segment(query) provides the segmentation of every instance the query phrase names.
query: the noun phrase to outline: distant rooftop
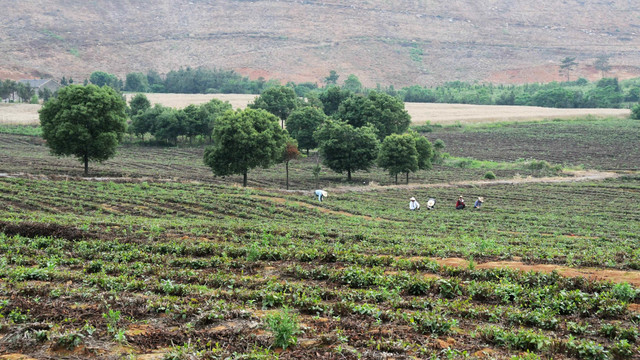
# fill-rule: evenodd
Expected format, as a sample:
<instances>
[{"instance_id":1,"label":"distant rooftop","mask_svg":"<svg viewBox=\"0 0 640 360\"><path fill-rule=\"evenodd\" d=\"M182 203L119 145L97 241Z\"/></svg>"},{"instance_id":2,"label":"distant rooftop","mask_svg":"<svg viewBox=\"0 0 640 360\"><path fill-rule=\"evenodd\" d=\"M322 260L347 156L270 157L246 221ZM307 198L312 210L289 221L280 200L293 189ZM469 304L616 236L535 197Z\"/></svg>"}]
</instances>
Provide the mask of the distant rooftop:
<instances>
[{"instance_id":1,"label":"distant rooftop","mask_svg":"<svg viewBox=\"0 0 640 360\"><path fill-rule=\"evenodd\" d=\"M17 81L20 83L27 84L31 87L34 88L38 88L46 83L50 81L55 81L52 79L26 79L22 80Z\"/></svg>"}]
</instances>

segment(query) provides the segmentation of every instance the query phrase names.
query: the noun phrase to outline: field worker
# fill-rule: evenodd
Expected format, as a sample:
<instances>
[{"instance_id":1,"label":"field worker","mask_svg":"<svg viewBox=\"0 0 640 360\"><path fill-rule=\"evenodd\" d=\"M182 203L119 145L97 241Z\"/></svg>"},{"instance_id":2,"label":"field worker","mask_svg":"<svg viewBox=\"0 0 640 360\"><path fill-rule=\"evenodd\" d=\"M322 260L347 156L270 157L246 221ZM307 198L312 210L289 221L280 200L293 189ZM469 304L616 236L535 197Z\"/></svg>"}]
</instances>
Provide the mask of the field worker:
<instances>
[{"instance_id":1,"label":"field worker","mask_svg":"<svg viewBox=\"0 0 640 360\"><path fill-rule=\"evenodd\" d=\"M484 201L483 197L478 197L474 204L474 208L480 208L482 205Z\"/></svg>"},{"instance_id":2,"label":"field worker","mask_svg":"<svg viewBox=\"0 0 640 360\"><path fill-rule=\"evenodd\" d=\"M418 210L420 207L420 205L413 196L412 198L411 196L409 206L410 210Z\"/></svg>"},{"instance_id":3,"label":"field worker","mask_svg":"<svg viewBox=\"0 0 640 360\"><path fill-rule=\"evenodd\" d=\"M317 190L316 189L315 194L318 198L318 199L321 203L328 195L326 191L322 190Z\"/></svg>"},{"instance_id":4,"label":"field worker","mask_svg":"<svg viewBox=\"0 0 640 360\"><path fill-rule=\"evenodd\" d=\"M462 195L460 195L456 203L456 207L455 205L456 210L460 210L464 209L466 205L465 206L464 200Z\"/></svg>"},{"instance_id":5,"label":"field worker","mask_svg":"<svg viewBox=\"0 0 640 360\"><path fill-rule=\"evenodd\" d=\"M436 201L434 198L430 198L427 202L427 204L426 205L428 210L434 209Z\"/></svg>"}]
</instances>

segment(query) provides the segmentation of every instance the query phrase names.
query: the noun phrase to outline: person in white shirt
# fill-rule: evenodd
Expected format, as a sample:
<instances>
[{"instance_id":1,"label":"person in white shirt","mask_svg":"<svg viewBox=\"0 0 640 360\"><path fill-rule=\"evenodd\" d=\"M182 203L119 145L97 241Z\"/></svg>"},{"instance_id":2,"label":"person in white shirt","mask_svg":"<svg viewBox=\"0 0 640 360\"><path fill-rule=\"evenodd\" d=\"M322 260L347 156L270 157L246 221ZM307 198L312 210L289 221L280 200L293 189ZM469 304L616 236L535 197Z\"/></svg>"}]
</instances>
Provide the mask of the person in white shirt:
<instances>
[{"instance_id":1,"label":"person in white shirt","mask_svg":"<svg viewBox=\"0 0 640 360\"><path fill-rule=\"evenodd\" d=\"M420 209L420 205L413 196L412 198L411 196L409 207L411 211Z\"/></svg>"}]
</instances>

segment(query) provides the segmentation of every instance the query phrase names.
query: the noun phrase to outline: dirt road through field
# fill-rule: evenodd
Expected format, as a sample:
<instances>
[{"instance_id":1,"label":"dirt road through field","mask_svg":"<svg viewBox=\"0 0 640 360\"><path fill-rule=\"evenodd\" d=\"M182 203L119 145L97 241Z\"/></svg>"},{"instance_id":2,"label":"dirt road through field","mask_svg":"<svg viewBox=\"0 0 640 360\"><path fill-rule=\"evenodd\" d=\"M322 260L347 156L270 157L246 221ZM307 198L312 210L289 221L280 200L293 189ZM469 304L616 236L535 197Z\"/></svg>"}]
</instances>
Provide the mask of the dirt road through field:
<instances>
[{"instance_id":1,"label":"dirt road through field","mask_svg":"<svg viewBox=\"0 0 640 360\"><path fill-rule=\"evenodd\" d=\"M383 186L364 186L360 187L348 186L343 186L325 189L325 190L337 193L359 192L382 191L401 189L447 188L454 187L486 186L503 185L512 185L536 183L560 183L586 181L598 181L606 179L621 177L621 173L592 170L582 170L580 171L568 171L564 173L570 176L542 177L537 177L517 178L498 180L478 180L428 184L391 185Z\"/></svg>"}]
</instances>

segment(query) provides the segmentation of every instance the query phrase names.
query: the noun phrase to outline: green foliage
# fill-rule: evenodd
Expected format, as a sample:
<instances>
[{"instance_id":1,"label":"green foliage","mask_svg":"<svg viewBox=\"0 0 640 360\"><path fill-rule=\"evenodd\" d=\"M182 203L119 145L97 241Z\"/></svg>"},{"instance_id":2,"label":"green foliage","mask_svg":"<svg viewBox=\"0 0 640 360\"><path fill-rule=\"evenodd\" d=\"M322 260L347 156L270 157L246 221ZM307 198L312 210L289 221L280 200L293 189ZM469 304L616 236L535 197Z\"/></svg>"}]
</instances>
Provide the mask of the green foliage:
<instances>
[{"instance_id":1,"label":"green foliage","mask_svg":"<svg viewBox=\"0 0 640 360\"><path fill-rule=\"evenodd\" d=\"M450 333L452 327L457 326L457 320L448 318L444 315L433 311L431 312L419 312L407 317L409 324L417 331L424 334L444 335Z\"/></svg>"},{"instance_id":2,"label":"green foliage","mask_svg":"<svg viewBox=\"0 0 640 360\"><path fill-rule=\"evenodd\" d=\"M328 116L331 116L337 112L339 108L341 103L345 100L351 97L353 93L347 90L340 88L336 86L330 86L326 90L319 94L319 99L322 103L324 113Z\"/></svg>"},{"instance_id":3,"label":"green foliage","mask_svg":"<svg viewBox=\"0 0 640 360\"><path fill-rule=\"evenodd\" d=\"M268 314L264 319L265 324L274 335L275 337L274 346L285 349L290 346L293 346L297 344L297 335L302 333L302 332L298 323L298 316L286 307L274 314Z\"/></svg>"},{"instance_id":4,"label":"green foliage","mask_svg":"<svg viewBox=\"0 0 640 360\"><path fill-rule=\"evenodd\" d=\"M483 177L486 179L487 179L491 180L496 179L496 175L492 171L488 171L488 173L487 171Z\"/></svg>"},{"instance_id":5,"label":"green foliage","mask_svg":"<svg viewBox=\"0 0 640 360\"><path fill-rule=\"evenodd\" d=\"M344 80L343 89L355 93L361 93L363 89L362 85L360 81L356 75L352 74L351 73L345 81Z\"/></svg>"},{"instance_id":6,"label":"green foliage","mask_svg":"<svg viewBox=\"0 0 640 360\"><path fill-rule=\"evenodd\" d=\"M151 104L146 95L142 94L137 94L130 99L129 106L130 109L129 114L131 116L135 116L139 114L144 112L150 108L151 108Z\"/></svg>"},{"instance_id":7,"label":"green foliage","mask_svg":"<svg viewBox=\"0 0 640 360\"><path fill-rule=\"evenodd\" d=\"M640 120L640 103L638 103L633 106L631 110L631 119Z\"/></svg>"},{"instance_id":8,"label":"green foliage","mask_svg":"<svg viewBox=\"0 0 640 360\"><path fill-rule=\"evenodd\" d=\"M91 83L99 87L108 86L116 90L121 90L122 86L122 81L115 75L111 74L101 71L96 71L90 74L89 80Z\"/></svg>"},{"instance_id":9,"label":"green foliage","mask_svg":"<svg viewBox=\"0 0 640 360\"><path fill-rule=\"evenodd\" d=\"M317 147L319 145L313 136L314 132L327 120L327 117L320 109L313 107L306 106L295 110L288 116L286 123L286 128L289 133L298 143L299 147L308 151Z\"/></svg>"},{"instance_id":10,"label":"green foliage","mask_svg":"<svg viewBox=\"0 0 640 360\"><path fill-rule=\"evenodd\" d=\"M247 106L251 109L263 109L273 114L283 121L287 119L292 112L294 110L300 106L296 94L292 88L284 86L275 86L277 87L272 87L262 92L254 101Z\"/></svg>"},{"instance_id":11,"label":"green foliage","mask_svg":"<svg viewBox=\"0 0 640 360\"><path fill-rule=\"evenodd\" d=\"M126 129L125 102L114 89L106 87L100 88L94 85L83 86L71 85L60 90L57 98L49 101L39 110L43 136L53 154L66 156L73 155L85 164L85 174L88 174L88 161L95 161L102 162L115 155L116 149Z\"/></svg>"},{"instance_id":12,"label":"green foliage","mask_svg":"<svg viewBox=\"0 0 640 360\"><path fill-rule=\"evenodd\" d=\"M328 120L315 132L314 137L318 141L320 152L323 157L323 163L333 170L339 173L347 172L348 176L348 181L351 181L351 173L358 170L368 170L372 165L377 156L379 143L376 137L374 128L371 126L365 126L358 128L344 122Z\"/></svg>"},{"instance_id":13,"label":"green foliage","mask_svg":"<svg viewBox=\"0 0 640 360\"><path fill-rule=\"evenodd\" d=\"M134 92L148 92L150 88L147 77L145 74L139 72L135 73L130 73L126 75L125 85L124 90Z\"/></svg>"},{"instance_id":14,"label":"green foliage","mask_svg":"<svg viewBox=\"0 0 640 360\"><path fill-rule=\"evenodd\" d=\"M418 170L418 153L416 149L416 139L414 135L410 134L392 134L385 138L380 147L377 163L378 166L388 171L391 176L396 176L396 184L397 182L397 174L404 173L414 172Z\"/></svg>"},{"instance_id":15,"label":"green foliage","mask_svg":"<svg viewBox=\"0 0 640 360\"><path fill-rule=\"evenodd\" d=\"M221 176L240 174L244 175L243 185L246 186L247 172L251 169L259 166L266 168L280 161L286 144L287 135L286 130L281 129L278 125L277 118L273 115L264 110L245 109L233 112L229 111L216 119L213 132L214 145L206 149L204 155L204 163L210 167L216 175Z\"/></svg>"},{"instance_id":16,"label":"green foliage","mask_svg":"<svg viewBox=\"0 0 640 360\"><path fill-rule=\"evenodd\" d=\"M376 128L378 139L382 140L387 136L396 133L398 134L403 133L408 129L410 122L410 117L408 113L404 108L404 103L399 99L384 93L372 91L367 97L356 95L351 96L340 103L338 110L334 115L335 118L342 120L355 127L361 127L365 125L370 124Z\"/></svg>"}]
</instances>

